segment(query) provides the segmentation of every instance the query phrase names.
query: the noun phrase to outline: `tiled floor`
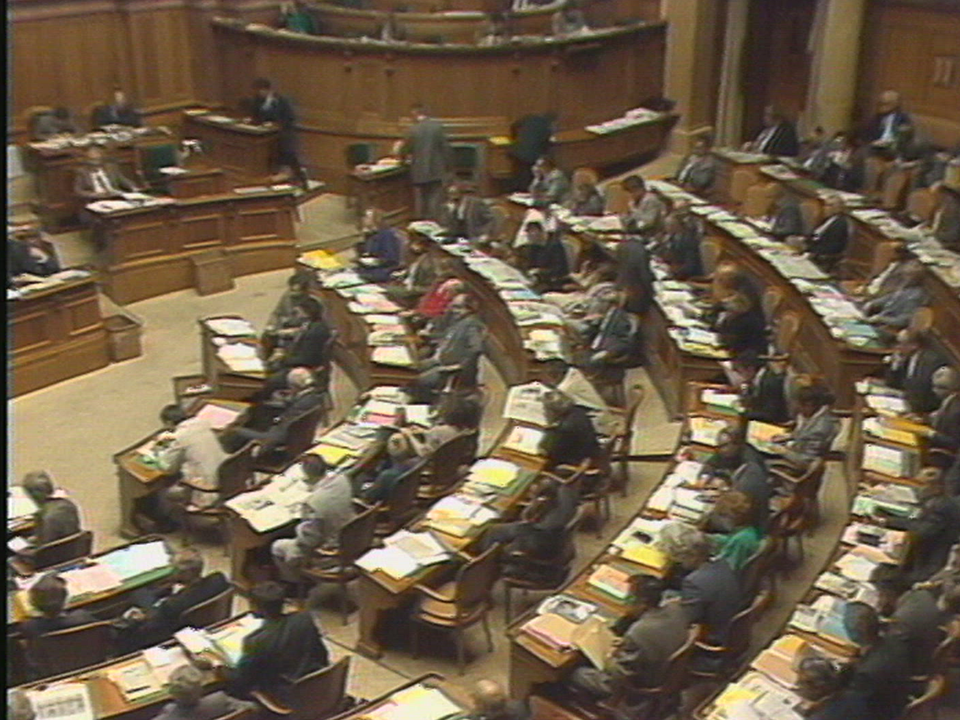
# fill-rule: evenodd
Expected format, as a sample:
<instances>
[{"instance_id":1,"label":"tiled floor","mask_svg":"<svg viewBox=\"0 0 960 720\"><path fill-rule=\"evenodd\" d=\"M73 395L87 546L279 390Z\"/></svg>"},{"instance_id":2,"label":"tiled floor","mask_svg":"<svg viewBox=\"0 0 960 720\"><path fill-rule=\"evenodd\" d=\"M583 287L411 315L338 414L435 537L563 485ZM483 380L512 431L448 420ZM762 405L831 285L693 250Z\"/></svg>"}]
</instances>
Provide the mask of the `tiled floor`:
<instances>
[{"instance_id":1,"label":"tiled floor","mask_svg":"<svg viewBox=\"0 0 960 720\"><path fill-rule=\"evenodd\" d=\"M197 373L200 369L199 317L218 312L240 312L257 326L262 326L284 286L287 270L237 278L235 290L201 298L192 291L183 291L133 304L126 309L144 322L143 356L10 401L10 408L8 477L19 477L29 470L45 468L80 501L86 526L95 531L97 551L119 544L115 473L111 456L157 429L159 410L173 399L170 377ZM846 519L847 492L838 467L831 467L824 489L823 525L807 542L807 562L782 584L775 605L764 617L754 642L764 644L781 627L797 599L824 563ZM397 644L377 663L355 655L349 690L358 696L371 697L397 684L404 678L435 671L457 680L452 642L444 636L423 644L424 656L415 661L406 648L406 630L399 628ZM595 556L636 511L662 476L664 462L641 462L631 466L629 498L613 502L613 516L605 526L600 540L589 530L578 535L578 568ZM506 682L508 667L508 644L504 636L503 597L497 589L492 617L495 651L487 654L481 628L468 632L469 667L462 683L488 676ZM354 231L341 197L323 196L302 207L301 241L310 245L342 239ZM636 435L637 452L669 451L675 444L679 425L670 422L643 369L634 371L630 381L642 383L647 390ZM484 416L484 437L488 443L498 428L504 394L501 381L486 363L481 372L490 400ZM326 613L326 628L336 656L353 651L357 633L354 614L349 625L343 627L331 592L330 611ZM333 379L338 406L349 407L356 394L339 373ZM60 237L69 256L81 259L86 251L82 236ZM202 547L210 568L224 568L227 562L220 547ZM666 159L644 169L648 175L669 171L676 160Z\"/></svg>"}]
</instances>

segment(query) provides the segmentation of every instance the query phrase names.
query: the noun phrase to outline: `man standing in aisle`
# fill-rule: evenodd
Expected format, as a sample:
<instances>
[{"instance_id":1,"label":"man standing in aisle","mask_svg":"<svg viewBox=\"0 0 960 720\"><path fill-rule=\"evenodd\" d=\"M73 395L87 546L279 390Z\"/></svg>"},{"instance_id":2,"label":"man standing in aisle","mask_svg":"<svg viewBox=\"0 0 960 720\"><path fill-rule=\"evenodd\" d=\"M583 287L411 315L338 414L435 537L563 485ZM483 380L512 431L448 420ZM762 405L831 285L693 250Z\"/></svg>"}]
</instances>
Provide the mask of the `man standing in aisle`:
<instances>
[{"instance_id":1,"label":"man standing in aisle","mask_svg":"<svg viewBox=\"0 0 960 720\"><path fill-rule=\"evenodd\" d=\"M252 105L252 119L257 124L275 123L278 128L278 162L281 167L288 167L294 178L304 189L308 189L307 176L298 156L296 139L295 118L291 102L286 98L276 93L270 80L261 77L254 82L253 87L256 95Z\"/></svg>"},{"instance_id":2,"label":"man standing in aisle","mask_svg":"<svg viewBox=\"0 0 960 720\"><path fill-rule=\"evenodd\" d=\"M412 108L414 123L409 130L403 144L403 155L408 159L410 167L410 177L415 191L415 213L417 218L439 221L440 217L441 191L445 177L450 167L450 148L443 125L437 120L428 116L425 107L416 103Z\"/></svg>"}]
</instances>

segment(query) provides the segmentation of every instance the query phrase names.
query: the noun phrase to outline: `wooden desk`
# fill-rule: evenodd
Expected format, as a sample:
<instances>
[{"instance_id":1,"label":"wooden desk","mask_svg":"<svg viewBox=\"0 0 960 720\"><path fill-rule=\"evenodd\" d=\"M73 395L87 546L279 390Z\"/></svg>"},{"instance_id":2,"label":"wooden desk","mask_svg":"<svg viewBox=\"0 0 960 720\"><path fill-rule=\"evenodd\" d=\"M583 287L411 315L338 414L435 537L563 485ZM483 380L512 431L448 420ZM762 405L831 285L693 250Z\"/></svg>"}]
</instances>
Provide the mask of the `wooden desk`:
<instances>
[{"instance_id":1,"label":"wooden desk","mask_svg":"<svg viewBox=\"0 0 960 720\"><path fill-rule=\"evenodd\" d=\"M211 165L223 168L233 178L239 182L263 182L275 172L277 159L278 132L275 127L248 125L235 121L227 123L211 121L207 115L184 112L182 131L184 138L198 139L202 143L205 161Z\"/></svg>"},{"instance_id":2,"label":"wooden desk","mask_svg":"<svg viewBox=\"0 0 960 720\"><path fill-rule=\"evenodd\" d=\"M387 171L372 173L365 173L354 170L348 173L348 196L353 200L358 226L367 208L375 207L381 210L391 222L401 223L411 216L413 207L412 186L409 181L407 166L400 166Z\"/></svg>"},{"instance_id":3,"label":"wooden desk","mask_svg":"<svg viewBox=\"0 0 960 720\"><path fill-rule=\"evenodd\" d=\"M293 190L265 191L252 193L230 193L179 200L171 204L152 205L94 216L94 234L103 250L100 262L104 273L105 291L117 302L123 304L194 286L194 273L190 258L204 251L221 248L227 255L234 277L291 266L296 256L295 237L293 220L295 206Z\"/></svg>"},{"instance_id":4,"label":"wooden desk","mask_svg":"<svg viewBox=\"0 0 960 720\"><path fill-rule=\"evenodd\" d=\"M185 199L208 195L220 195L230 190L227 176L221 168L211 167L186 167L187 173L168 175L166 181L167 187L171 196L178 199Z\"/></svg>"},{"instance_id":5,"label":"wooden desk","mask_svg":"<svg viewBox=\"0 0 960 720\"><path fill-rule=\"evenodd\" d=\"M718 148L711 151L717 161L715 177L711 193L718 203L729 204L738 202L731 194L734 173L738 171L744 171L750 175L749 185L756 183L763 177L759 169L764 165L774 162L774 158L767 156L761 156L753 160L740 157L739 152L724 148Z\"/></svg>"},{"instance_id":6,"label":"wooden desk","mask_svg":"<svg viewBox=\"0 0 960 720\"><path fill-rule=\"evenodd\" d=\"M442 692L446 699L457 705L466 713L473 708L473 703L462 689L445 681L442 676L432 672L407 682L373 699L363 701L349 710L328 719L331 720L363 720L380 708L390 702L405 690L418 685Z\"/></svg>"},{"instance_id":7,"label":"wooden desk","mask_svg":"<svg viewBox=\"0 0 960 720\"><path fill-rule=\"evenodd\" d=\"M238 315L227 314L197 319L201 338L201 355L202 371L207 383L211 386L213 396L240 401L246 401L264 386L267 375L266 371L235 371L217 354L218 345L216 341L226 339L232 343L242 343L256 348L259 356L263 359L262 345L256 336L222 338L209 326L209 321L219 318L243 319Z\"/></svg>"},{"instance_id":8,"label":"wooden desk","mask_svg":"<svg viewBox=\"0 0 960 720\"><path fill-rule=\"evenodd\" d=\"M154 440L160 431L157 431L115 454L113 458L117 474L121 516L120 535L129 538L138 538L141 534L134 522L134 514L138 500L150 494L163 489L174 482L177 473L164 472L154 464L146 460L137 451L146 444ZM213 404L233 410L242 411L236 422L243 422L248 403L213 398L202 402L194 409L194 413L206 404Z\"/></svg>"},{"instance_id":9,"label":"wooden desk","mask_svg":"<svg viewBox=\"0 0 960 720\"><path fill-rule=\"evenodd\" d=\"M8 321L11 344L9 364L11 375L10 398L107 366L109 362L107 333L101 317L96 283L92 277L62 283L7 302Z\"/></svg>"}]
</instances>

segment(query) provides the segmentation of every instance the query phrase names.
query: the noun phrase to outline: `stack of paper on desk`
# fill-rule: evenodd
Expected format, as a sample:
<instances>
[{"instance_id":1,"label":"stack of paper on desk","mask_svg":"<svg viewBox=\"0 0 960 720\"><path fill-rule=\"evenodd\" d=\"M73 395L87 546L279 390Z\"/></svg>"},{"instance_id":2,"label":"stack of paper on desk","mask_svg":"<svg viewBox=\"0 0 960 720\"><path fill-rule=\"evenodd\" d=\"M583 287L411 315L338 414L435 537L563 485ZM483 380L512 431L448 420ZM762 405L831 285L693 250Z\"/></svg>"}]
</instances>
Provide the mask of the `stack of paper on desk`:
<instances>
[{"instance_id":1,"label":"stack of paper on desk","mask_svg":"<svg viewBox=\"0 0 960 720\"><path fill-rule=\"evenodd\" d=\"M606 564L600 564L592 573L588 579L588 584L619 601L624 601L630 596L630 573L621 568Z\"/></svg>"},{"instance_id":2,"label":"stack of paper on desk","mask_svg":"<svg viewBox=\"0 0 960 720\"><path fill-rule=\"evenodd\" d=\"M356 457L355 453L349 449L334 445L328 445L324 443L320 443L309 449L307 453L319 456L327 463L328 467L335 467L351 459Z\"/></svg>"},{"instance_id":3,"label":"stack of paper on desk","mask_svg":"<svg viewBox=\"0 0 960 720\"><path fill-rule=\"evenodd\" d=\"M917 471L918 459L917 454L905 450L867 442L864 446L861 468L899 478L909 477Z\"/></svg>"},{"instance_id":4,"label":"stack of paper on desk","mask_svg":"<svg viewBox=\"0 0 960 720\"><path fill-rule=\"evenodd\" d=\"M503 444L504 448L535 456L539 454L540 450L540 446L544 436L544 430L517 425L512 430Z\"/></svg>"},{"instance_id":5,"label":"stack of paper on desk","mask_svg":"<svg viewBox=\"0 0 960 720\"><path fill-rule=\"evenodd\" d=\"M701 416L693 416L690 418L691 440L692 442L712 447L716 447L719 433L728 428L728 423L724 420L709 418Z\"/></svg>"},{"instance_id":6,"label":"stack of paper on desk","mask_svg":"<svg viewBox=\"0 0 960 720\"><path fill-rule=\"evenodd\" d=\"M452 555L451 551L438 541L436 537L429 532L420 532L414 533L403 529L384 539L384 545L389 548L398 548L417 561L418 565L422 567L444 561Z\"/></svg>"},{"instance_id":7,"label":"stack of paper on desk","mask_svg":"<svg viewBox=\"0 0 960 720\"><path fill-rule=\"evenodd\" d=\"M84 681L71 681L48 686L41 690L27 690L27 695L34 710L37 720L94 720L95 716L88 684Z\"/></svg>"},{"instance_id":8,"label":"stack of paper on desk","mask_svg":"<svg viewBox=\"0 0 960 720\"><path fill-rule=\"evenodd\" d=\"M238 318L222 317L224 318L213 318L206 321L207 326L214 334L229 337L252 337L256 336L256 330L246 319Z\"/></svg>"},{"instance_id":9,"label":"stack of paper on desk","mask_svg":"<svg viewBox=\"0 0 960 720\"><path fill-rule=\"evenodd\" d=\"M747 429L747 441L756 448L760 450L769 452L777 447L776 443L772 442L774 438L788 434L786 429L780 426L755 420L751 420L748 424Z\"/></svg>"},{"instance_id":10,"label":"stack of paper on desk","mask_svg":"<svg viewBox=\"0 0 960 720\"><path fill-rule=\"evenodd\" d=\"M369 720L442 720L451 716L462 713L463 709L452 701L440 689L430 688L417 684L394 693L388 701L383 705L365 713L363 717Z\"/></svg>"},{"instance_id":11,"label":"stack of paper on desk","mask_svg":"<svg viewBox=\"0 0 960 720\"><path fill-rule=\"evenodd\" d=\"M73 601L81 597L100 594L117 588L123 583L123 579L110 566L94 563L85 567L67 571L61 574L61 578L65 581L69 598Z\"/></svg>"},{"instance_id":12,"label":"stack of paper on desk","mask_svg":"<svg viewBox=\"0 0 960 720\"><path fill-rule=\"evenodd\" d=\"M124 581L136 576L168 566L170 562L170 557L165 543L161 540L151 542L133 544L108 553L98 558L98 563L109 568L114 572Z\"/></svg>"},{"instance_id":13,"label":"stack of paper on desk","mask_svg":"<svg viewBox=\"0 0 960 720\"><path fill-rule=\"evenodd\" d=\"M7 503L7 516L9 520L27 517L34 515L38 509L37 505L26 493L22 486L18 485L8 486Z\"/></svg>"},{"instance_id":14,"label":"stack of paper on desk","mask_svg":"<svg viewBox=\"0 0 960 720\"><path fill-rule=\"evenodd\" d=\"M218 629L205 632L230 667L235 667L242 654L242 648L243 640L262 625L262 620L252 615L248 614Z\"/></svg>"},{"instance_id":15,"label":"stack of paper on desk","mask_svg":"<svg viewBox=\"0 0 960 720\"><path fill-rule=\"evenodd\" d=\"M841 644L852 644L843 622L843 614L846 601L840 598L830 595L822 595L811 605L798 605L790 620L790 625L801 630L817 634Z\"/></svg>"},{"instance_id":16,"label":"stack of paper on desk","mask_svg":"<svg viewBox=\"0 0 960 720\"><path fill-rule=\"evenodd\" d=\"M407 347L403 345L395 345L391 346L383 346L375 347L371 354L371 360L376 363L386 365L404 367L412 367L413 361Z\"/></svg>"},{"instance_id":17,"label":"stack of paper on desk","mask_svg":"<svg viewBox=\"0 0 960 720\"><path fill-rule=\"evenodd\" d=\"M534 617L522 626L521 630L540 640L555 649L562 650L574 647L573 636L579 625L556 614L548 613Z\"/></svg>"},{"instance_id":18,"label":"stack of paper on desk","mask_svg":"<svg viewBox=\"0 0 960 720\"><path fill-rule=\"evenodd\" d=\"M548 424L546 419L542 400L546 387L537 381L514 386L509 389L503 413L505 418L515 420L542 427Z\"/></svg>"},{"instance_id":19,"label":"stack of paper on desk","mask_svg":"<svg viewBox=\"0 0 960 720\"><path fill-rule=\"evenodd\" d=\"M172 672L180 667L190 664L190 660L178 644L168 648L158 647L147 648L143 652L143 657L150 666L155 676L162 686L167 683Z\"/></svg>"},{"instance_id":20,"label":"stack of paper on desk","mask_svg":"<svg viewBox=\"0 0 960 720\"><path fill-rule=\"evenodd\" d=\"M515 480L520 471L520 467L512 462L496 458L483 458L475 462L471 467L469 474L469 480L500 489L507 487Z\"/></svg>"},{"instance_id":21,"label":"stack of paper on desk","mask_svg":"<svg viewBox=\"0 0 960 720\"><path fill-rule=\"evenodd\" d=\"M377 434L377 429L372 427L365 427L348 423L343 423L332 430L323 435L320 440L323 444L334 445L358 452L363 450L376 440Z\"/></svg>"},{"instance_id":22,"label":"stack of paper on desk","mask_svg":"<svg viewBox=\"0 0 960 720\"><path fill-rule=\"evenodd\" d=\"M835 564L836 568L844 577L857 582L865 582L869 581L871 574L879 564L861 553L851 551L842 556Z\"/></svg>"},{"instance_id":23,"label":"stack of paper on desk","mask_svg":"<svg viewBox=\"0 0 960 720\"><path fill-rule=\"evenodd\" d=\"M264 364L258 355L256 346L241 343L227 343L217 348L217 354L233 372L264 372Z\"/></svg>"},{"instance_id":24,"label":"stack of paper on desk","mask_svg":"<svg viewBox=\"0 0 960 720\"><path fill-rule=\"evenodd\" d=\"M356 561L356 565L366 571L372 573L380 571L396 579L407 577L417 572L421 567L417 561L398 547L390 546L381 548L376 548L369 551Z\"/></svg>"}]
</instances>

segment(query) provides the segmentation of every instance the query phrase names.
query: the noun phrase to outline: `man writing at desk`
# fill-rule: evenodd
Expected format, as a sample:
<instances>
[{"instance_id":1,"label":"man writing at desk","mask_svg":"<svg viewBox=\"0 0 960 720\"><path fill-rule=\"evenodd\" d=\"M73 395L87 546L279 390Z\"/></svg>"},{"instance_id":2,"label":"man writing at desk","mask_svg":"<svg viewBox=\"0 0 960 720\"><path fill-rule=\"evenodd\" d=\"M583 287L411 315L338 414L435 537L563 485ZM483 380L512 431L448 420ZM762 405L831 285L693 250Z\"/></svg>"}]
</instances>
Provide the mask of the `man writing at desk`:
<instances>
[{"instance_id":1,"label":"man writing at desk","mask_svg":"<svg viewBox=\"0 0 960 720\"><path fill-rule=\"evenodd\" d=\"M136 192L138 189L135 184L124 175L115 162L106 159L102 148L93 145L87 152L85 162L79 167L75 177L74 188L75 194L89 202L105 199L118 197L124 192Z\"/></svg>"}]
</instances>

